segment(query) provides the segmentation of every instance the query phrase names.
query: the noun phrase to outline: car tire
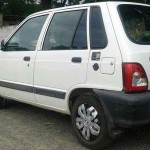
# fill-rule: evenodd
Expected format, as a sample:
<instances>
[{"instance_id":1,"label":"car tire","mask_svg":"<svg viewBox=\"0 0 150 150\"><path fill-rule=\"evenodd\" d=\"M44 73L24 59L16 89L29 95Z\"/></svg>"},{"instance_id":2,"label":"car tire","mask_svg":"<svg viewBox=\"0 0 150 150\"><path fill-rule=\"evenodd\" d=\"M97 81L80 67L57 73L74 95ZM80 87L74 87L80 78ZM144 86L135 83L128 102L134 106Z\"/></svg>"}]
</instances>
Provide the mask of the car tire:
<instances>
[{"instance_id":1,"label":"car tire","mask_svg":"<svg viewBox=\"0 0 150 150\"><path fill-rule=\"evenodd\" d=\"M78 97L73 106L72 113L72 122L73 128L75 132L77 138L81 144L90 149L94 149L95 150L104 148L108 146L112 143L112 140L109 135L108 130L107 123L103 109L101 105L94 96L90 94L86 94L79 97Z\"/></svg>"}]
</instances>

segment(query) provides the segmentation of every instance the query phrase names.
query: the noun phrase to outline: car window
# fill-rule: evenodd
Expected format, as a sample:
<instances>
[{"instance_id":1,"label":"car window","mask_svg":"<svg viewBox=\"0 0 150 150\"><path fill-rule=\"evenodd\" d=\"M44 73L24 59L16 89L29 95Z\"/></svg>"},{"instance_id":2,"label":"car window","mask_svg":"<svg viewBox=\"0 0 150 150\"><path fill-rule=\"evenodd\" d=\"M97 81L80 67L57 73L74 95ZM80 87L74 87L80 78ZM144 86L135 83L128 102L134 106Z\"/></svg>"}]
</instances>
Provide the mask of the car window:
<instances>
[{"instance_id":1,"label":"car window","mask_svg":"<svg viewBox=\"0 0 150 150\"><path fill-rule=\"evenodd\" d=\"M34 51L36 47L37 41L39 37L39 35L42 29L44 23L47 17L47 15L44 16L36 17L35 17L31 19L30 19L21 26L18 30L11 38L6 44L4 48L5 51Z\"/></svg>"},{"instance_id":2,"label":"car window","mask_svg":"<svg viewBox=\"0 0 150 150\"><path fill-rule=\"evenodd\" d=\"M72 48L75 49L87 49L87 28L86 24L87 20L87 11L84 11L83 15L82 16L76 31L72 45Z\"/></svg>"},{"instance_id":3,"label":"car window","mask_svg":"<svg viewBox=\"0 0 150 150\"><path fill-rule=\"evenodd\" d=\"M104 26L101 12L100 7L96 6L95 6L91 8L90 24L90 40L91 48L94 49L102 48L106 47L107 43L107 38Z\"/></svg>"},{"instance_id":4,"label":"car window","mask_svg":"<svg viewBox=\"0 0 150 150\"><path fill-rule=\"evenodd\" d=\"M46 36L43 46L43 50L61 50L80 49L85 49L87 48L87 44L86 25L86 21L87 15L86 10L79 10L75 11L71 11L67 12L57 13L53 16L53 18L51 22L48 30Z\"/></svg>"},{"instance_id":5,"label":"car window","mask_svg":"<svg viewBox=\"0 0 150 150\"><path fill-rule=\"evenodd\" d=\"M146 45L150 45L150 7L144 6L135 5L123 4L124 5L119 5L118 8L121 19L125 30L127 35L131 41L137 44Z\"/></svg>"}]
</instances>

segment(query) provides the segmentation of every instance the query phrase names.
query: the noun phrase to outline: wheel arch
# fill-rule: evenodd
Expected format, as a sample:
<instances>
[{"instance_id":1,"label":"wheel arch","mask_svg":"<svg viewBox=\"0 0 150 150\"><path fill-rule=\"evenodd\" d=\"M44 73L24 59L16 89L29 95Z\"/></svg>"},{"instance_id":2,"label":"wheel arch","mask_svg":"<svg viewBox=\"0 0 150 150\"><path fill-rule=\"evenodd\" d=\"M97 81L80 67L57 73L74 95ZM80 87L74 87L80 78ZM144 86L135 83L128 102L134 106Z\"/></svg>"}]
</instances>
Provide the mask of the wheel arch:
<instances>
[{"instance_id":1,"label":"wheel arch","mask_svg":"<svg viewBox=\"0 0 150 150\"><path fill-rule=\"evenodd\" d=\"M103 101L104 101L103 96L101 98L101 96L97 94L93 88L77 88L75 89L74 89L69 93L68 98L68 105L70 113L72 113L72 108L77 98L78 97L84 94L87 94L91 96L95 97L98 102L102 106L108 125L108 130L111 138L113 138L113 139L121 135L119 134L123 132L121 131L120 133L120 128L118 131L118 129L114 123L112 118L109 112L109 111Z\"/></svg>"},{"instance_id":2,"label":"wheel arch","mask_svg":"<svg viewBox=\"0 0 150 150\"><path fill-rule=\"evenodd\" d=\"M73 90L69 93L68 100L68 105L70 113L72 110L73 105L75 102L77 98L78 97L84 94L94 94L93 89L91 88L77 88Z\"/></svg>"}]
</instances>

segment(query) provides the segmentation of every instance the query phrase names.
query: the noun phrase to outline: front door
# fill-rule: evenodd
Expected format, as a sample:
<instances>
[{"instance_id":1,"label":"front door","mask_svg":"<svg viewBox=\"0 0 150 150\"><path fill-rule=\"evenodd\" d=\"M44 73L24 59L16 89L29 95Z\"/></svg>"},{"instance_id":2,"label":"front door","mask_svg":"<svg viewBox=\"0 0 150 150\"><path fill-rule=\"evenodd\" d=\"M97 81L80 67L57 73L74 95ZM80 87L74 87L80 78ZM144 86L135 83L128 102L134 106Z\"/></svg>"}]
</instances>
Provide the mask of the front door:
<instances>
[{"instance_id":1,"label":"front door","mask_svg":"<svg viewBox=\"0 0 150 150\"><path fill-rule=\"evenodd\" d=\"M22 26L14 33L6 43L2 50L0 52L0 93L1 95L21 100L28 101L36 101L34 100L33 83L33 77L34 65L36 53L36 45L42 28L47 16L43 16L33 17L24 22Z\"/></svg>"},{"instance_id":2,"label":"front door","mask_svg":"<svg viewBox=\"0 0 150 150\"><path fill-rule=\"evenodd\" d=\"M35 76L34 80L36 95L36 99L38 103L56 108L65 109L66 106L64 101L66 92L68 89L78 84L84 84L86 81L86 75L89 55L89 51L87 43L87 7L82 9L70 10L66 10L62 12L55 12L53 16L47 31L44 42L43 41L43 46L40 51L38 51L36 59L35 68Z\"/></svg>"}]
</instances>

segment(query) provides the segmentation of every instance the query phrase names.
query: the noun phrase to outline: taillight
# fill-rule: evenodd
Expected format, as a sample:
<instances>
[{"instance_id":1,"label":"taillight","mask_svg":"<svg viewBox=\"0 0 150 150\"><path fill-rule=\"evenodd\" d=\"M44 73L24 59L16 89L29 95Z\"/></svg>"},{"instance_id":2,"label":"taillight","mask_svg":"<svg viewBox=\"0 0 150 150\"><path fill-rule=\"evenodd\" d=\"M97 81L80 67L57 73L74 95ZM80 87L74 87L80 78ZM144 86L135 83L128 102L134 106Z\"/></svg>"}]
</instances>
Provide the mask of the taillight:
<instances>
[{"instance_id":1,"label":"taillight","mask_svg":"<svg viewBox=\"0 0 150 150\"><path fill-rule=\"evenodd\" d=\"M145 72L143 68L140 64L136 63L124 63L123 66L123 74L124 88L125 92L139 92L146 91L148 88L148 80Z\"/></svg>"}]
</instances>

